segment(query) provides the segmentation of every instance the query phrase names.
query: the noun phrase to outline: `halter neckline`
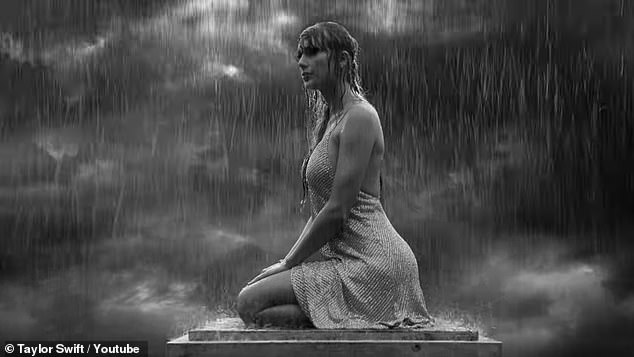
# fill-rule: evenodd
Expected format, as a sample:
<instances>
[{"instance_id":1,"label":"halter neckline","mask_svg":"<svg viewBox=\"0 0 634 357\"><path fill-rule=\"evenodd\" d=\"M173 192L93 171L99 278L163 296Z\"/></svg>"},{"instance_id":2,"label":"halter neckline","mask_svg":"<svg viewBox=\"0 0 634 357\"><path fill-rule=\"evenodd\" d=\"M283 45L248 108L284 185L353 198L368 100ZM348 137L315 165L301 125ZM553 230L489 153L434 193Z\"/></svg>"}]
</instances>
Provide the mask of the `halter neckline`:
<instances>
[{"instance_id":1,"label":"halter neckline","mask_svg":"<svg viewBox=\"0 0 634 357\"><path fill-rule=\"evenodd\" d=\"M329 118L328 126L326 130L327 131L329 132L337 126L343 117L344 114L349 110L352 105L352 103L363 102L367 102L366 100L358 98L355 98L350 101L346 109L345 105L342 110L341 110L334 116L330 120ZM330 123L334 121L335 123L333 124Z\"/></svg>"}]
</instances>

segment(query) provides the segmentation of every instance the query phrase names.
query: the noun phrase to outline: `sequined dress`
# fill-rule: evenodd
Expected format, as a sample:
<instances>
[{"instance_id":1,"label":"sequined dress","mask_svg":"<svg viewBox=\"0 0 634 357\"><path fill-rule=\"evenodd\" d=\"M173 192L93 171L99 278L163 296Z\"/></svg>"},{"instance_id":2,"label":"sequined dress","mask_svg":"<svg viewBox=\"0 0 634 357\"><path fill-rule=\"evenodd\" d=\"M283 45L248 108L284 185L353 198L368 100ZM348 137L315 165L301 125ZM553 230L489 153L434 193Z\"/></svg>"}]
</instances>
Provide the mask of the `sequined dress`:
<instances>
[{"instance_id":1,"label":"sequined dress","mask_svg":"<svg viewBox=\"0 0 634 357\"><path fill-rule=\"evenodd\" d=\"M391 225L381 204L379 198L361 190L341 231L319 250L326 260L304 262L291 269L291 283L300 307L316 328L385 328L397 325L405 326L401 321L408 321L410 327L424 327L430 319L420 284L417 261L410 247ZM309 159L306 174L311 213L315 217L329 198L334 178L334 170L328 158L328 144L332 127L317 145Z\"/></svg>"}]
</instances>

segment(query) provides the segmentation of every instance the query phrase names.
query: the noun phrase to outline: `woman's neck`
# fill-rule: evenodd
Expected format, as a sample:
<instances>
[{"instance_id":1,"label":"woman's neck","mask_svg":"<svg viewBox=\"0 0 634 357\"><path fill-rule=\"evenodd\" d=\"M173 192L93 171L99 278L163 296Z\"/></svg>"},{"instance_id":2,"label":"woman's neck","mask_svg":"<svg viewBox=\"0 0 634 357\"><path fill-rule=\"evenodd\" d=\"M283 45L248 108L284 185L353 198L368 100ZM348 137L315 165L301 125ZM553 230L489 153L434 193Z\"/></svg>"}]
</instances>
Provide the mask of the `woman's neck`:
<instances>
[{"instance_id":1,"label":"woman's neck","mask_svg":"<svg viewBox=\"0 0 634 357\"><path fill-rule=\"evenodd\" d=\"M322 93L330 111L330 114L333 115L341 111L347 105L358 98L352 91L349 85L347 83L342 86L338 86L332 89L334 90L328 92Z\"/></svg>"}]
</instances>

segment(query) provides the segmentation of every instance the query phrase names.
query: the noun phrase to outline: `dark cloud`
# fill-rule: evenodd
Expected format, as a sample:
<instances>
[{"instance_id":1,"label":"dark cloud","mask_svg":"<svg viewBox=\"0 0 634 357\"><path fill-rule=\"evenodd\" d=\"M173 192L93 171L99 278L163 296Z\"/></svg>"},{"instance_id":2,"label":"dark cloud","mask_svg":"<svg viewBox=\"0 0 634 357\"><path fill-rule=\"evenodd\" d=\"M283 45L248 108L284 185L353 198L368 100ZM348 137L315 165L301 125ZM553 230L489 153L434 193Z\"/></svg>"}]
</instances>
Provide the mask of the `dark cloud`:
<instances>
[{"instance_id":1,"label":"dark cloud","mask_svg":"<svg viewBox=\"0 0 634 357\"><path fill-rule=\"evenodd\" d=\"M378 90L377 96L403 96L416 87L412 102L428 95L433 105L456 107L435 91L443 87L455 98L450 76L461 75L446 63L464 53L474 56L455 65L482 64L488 73L497 73L500 64L480 50L508 43L530 44L526 62L553 40L611 64L627 61L632 45L623 41L632 24L624 20L631 6L627 1L532 2L520 1L210 1L102 1L86 15L78 2L13 1L0 4L2 75L20 79L12 89L8 82L0 83L0 117L20 114L20 120L2 121L2 129L15 135L0 144L0 224L11 236L0 243L1 278L13 278L0 295L0 321L11 321L11 326L0 325L0 334L35 338L57 330L71 337L86 331L104 336L128 329L130 335L147 335L159 344L167 333L199 323L207 316L196 307L221 301L230 305L241 284L294 241L304 222L290 208L298 197L289 182L297 183L294 163L303 149L300 130L273 133L278 143L267 143L268 136L246 137L246 126L266 120L300 122L301 88L292 54L296 37L303 27L328 18L345 24L363 43L366 64L375 70L379 82L395 82L395 86ZM475 232L469 222L453 222L445 212L460 205L469 207L463 211L490 219L493 211L473 192L475 175L466 168L437 174L436 182L419 189L405 183L402 196L393 197L391 215L403 236L411 241L429 280L441 285L441 294L431 294L430 307L447 320L455 317L447 305L458 302L472 321L487 316L475 325L504 342L506 356L620 355L627 350L634 312L631 246L621 246L622 255L600 254L599 243L614 244L612 237L524 236ZM537 189L519 192L513 185L519 177L533 177L529 152L544 145L537 141L526 144L519 134L492 145L502 159L474 161L484 171L508 170L509 193L503 200L534 211L538 221L561 219L551 206L529 207L533 197L560 198ZM260 168L271 168L275 151L285 151L287 181L272 184ZM427 93L414 85L412 70L424 60L428 62ZM389 184L398 185L404 174L401 152L391 162ZM456 142L450 141L438 149L449 154L424 159L455 162ZM550 59L538 58L544 66L529 67L541 76L554 66ZM232 135L224 138L232 147L222 147L217 133L222 125ZM30 285L34 275L44 273L50 279ZM503 223L517 219L518 211L510 210ZM596 82L565 82L577 89ZM41 92L37 106L24 99ZM38 36L20 24L37 24ZM81 286L81 282L92 280L104 286ZM508 243L491 252L492 241ZM419 122L424 113L407 112ZM416 201L410 208L400 203L409 199ZM30 251L48 245L27 260ZM230 170L229 180L221 180L225 169ZM88 266L90 271L78 272L74 268ZM43 105L60 102L56 110ZM418 126L404 120L406 129ZM415 149L429 144L416 141ZM59 27L60 14L68 15ZM394 113L401 109L394 98ZM76 122L64 121L75 114Z\"/></svg>"},{"instance_id":2,"label":"dark cloud","mask_svg":"<svg viewBox=\"0 0 634 357\"><path fill-rule=\"evenodd\" d=\"M542 242L521 262L512 258L516 254L510 245L497 250L481 267L466 277L465 282L454 294L455 299L465 306L481 300L495 312L495 318L488 321L487 326L491 336L504 342L505 356L557 356L594 355L604 350L615 356L626 355L633 345L627 337L632 330L634 319L633 298L619 299L605 285L605 281L612 281L615 275L609 267L614 259L613 255L602 259L569 260L565 258L574 246L555 245ZM476 308L466 309L475 313Z\"/></svg>"}]
</instances>

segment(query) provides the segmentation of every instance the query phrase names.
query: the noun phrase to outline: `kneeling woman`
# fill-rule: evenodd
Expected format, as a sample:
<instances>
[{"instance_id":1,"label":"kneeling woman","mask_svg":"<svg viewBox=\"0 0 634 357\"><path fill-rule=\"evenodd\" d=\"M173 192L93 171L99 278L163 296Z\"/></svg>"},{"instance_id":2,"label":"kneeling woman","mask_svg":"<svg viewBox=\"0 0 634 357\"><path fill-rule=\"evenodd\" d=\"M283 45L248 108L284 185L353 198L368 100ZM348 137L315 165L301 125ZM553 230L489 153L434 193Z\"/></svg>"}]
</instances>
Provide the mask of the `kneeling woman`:
<instances>
[{"instance_id":1,"label":"kneeling woman","mask_svg":"<svg viewBox=\"0 0 634 357\"><path fill-rule=\"evenodd\" d=\"M417 262L412 250L390 223L380 201L381 185L380 171L385 150L382 128L376 110L363 96L358 69L358 43L343 26L333 22L322 22L306 28L300 35L297 54L298 63L309 101L317 113L323 113L315 127L311 147L302 167L304 193L309 199L311 215L301 235L284 259L266 268L246 285L238 297L238 312L246 325L331 328L379 328L405 320L412 324L425 324L431 321L420 285ZM304 261L318 250L323 254L324 260Z\"/></svg>"}]
</instances>

